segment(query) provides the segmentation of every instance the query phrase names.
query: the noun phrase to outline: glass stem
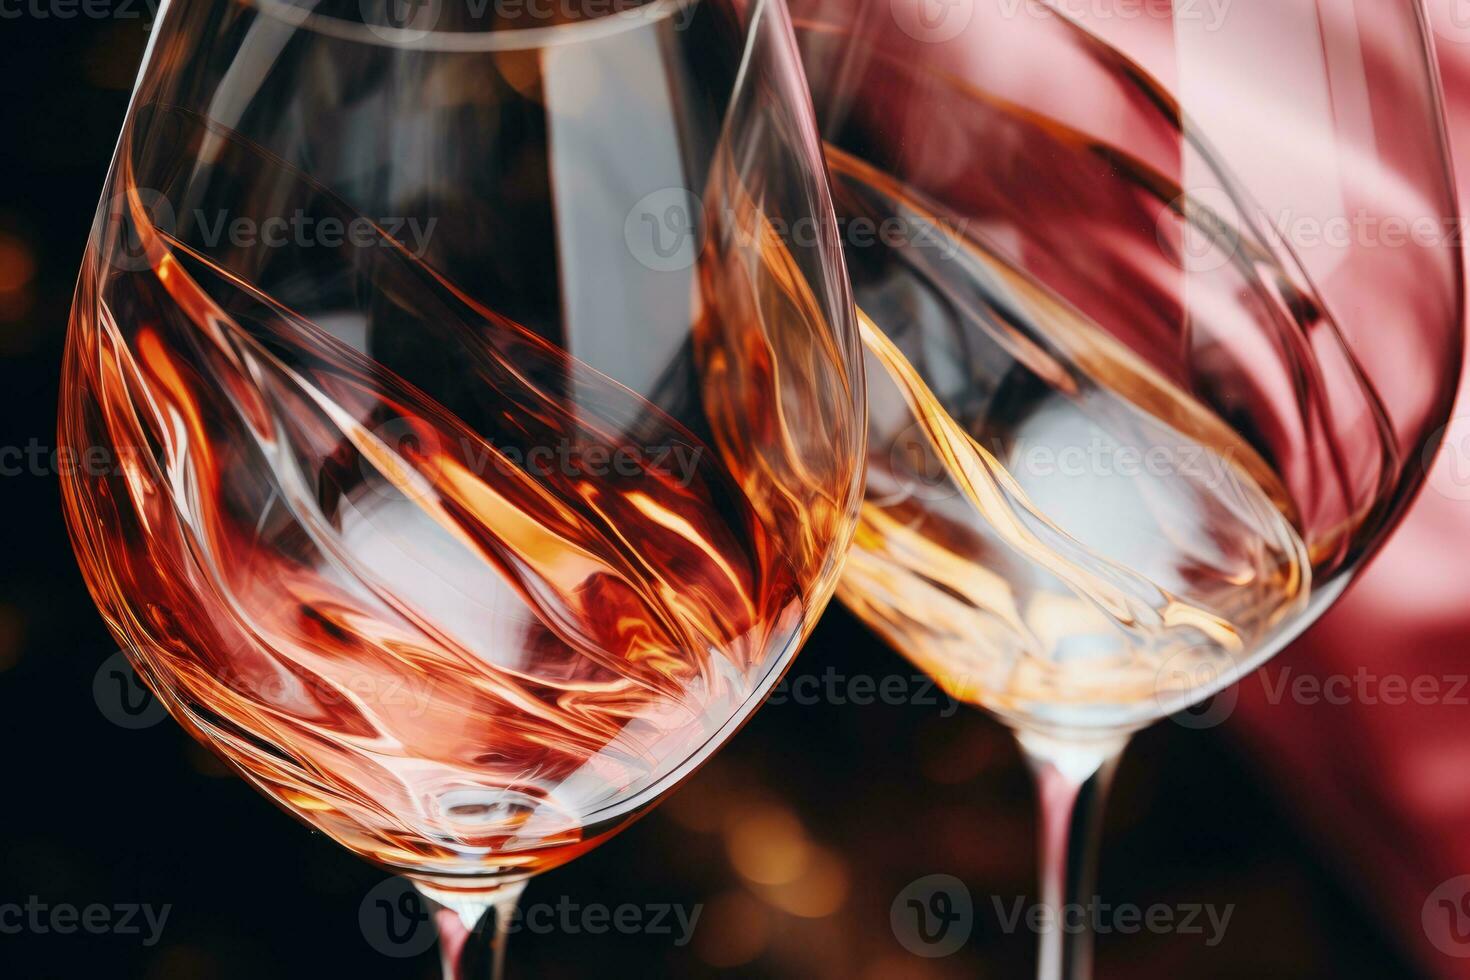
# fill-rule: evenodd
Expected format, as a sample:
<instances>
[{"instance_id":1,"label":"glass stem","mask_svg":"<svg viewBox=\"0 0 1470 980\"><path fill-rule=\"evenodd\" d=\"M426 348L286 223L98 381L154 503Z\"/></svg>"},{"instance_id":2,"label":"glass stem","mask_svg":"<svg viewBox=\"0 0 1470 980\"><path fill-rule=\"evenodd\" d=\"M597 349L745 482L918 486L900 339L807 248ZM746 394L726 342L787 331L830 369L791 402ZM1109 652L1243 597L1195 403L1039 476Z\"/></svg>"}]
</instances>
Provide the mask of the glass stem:
<instances>
[{"instance_id":1,"label":"glass stem","mask_svg":"<svg viewBox=\"0 0 1470 980\"><path fill-rule=\"evenodd\" d=\"M1090 980L1092 973L1092 940L1089 914L1096 901L1094 891L1097 851L1103 805L1117 765L1130 736L1123 734L1094 739L1065 739L1032 732L1018 732L1018 740L1035 777L1039 806L1039 841L1042 901L1049 911L1039 935L1038 980Z\"/></svg>"},{"instance_id":2,"label":"glass stem","mask_svg":"<svg viewBox=\"0 0 1470 980\"><path fill-rule=\"evenodd\" d=\"M526 881L504 882L492 889L466 892L448 890L421 882L414 882L420 892L436 906L435 921L438 931L444 980L505 980L504 962L510 924ZM487 932L490 938L487 943L484 937Z\"/></svg>"}]
</instances>

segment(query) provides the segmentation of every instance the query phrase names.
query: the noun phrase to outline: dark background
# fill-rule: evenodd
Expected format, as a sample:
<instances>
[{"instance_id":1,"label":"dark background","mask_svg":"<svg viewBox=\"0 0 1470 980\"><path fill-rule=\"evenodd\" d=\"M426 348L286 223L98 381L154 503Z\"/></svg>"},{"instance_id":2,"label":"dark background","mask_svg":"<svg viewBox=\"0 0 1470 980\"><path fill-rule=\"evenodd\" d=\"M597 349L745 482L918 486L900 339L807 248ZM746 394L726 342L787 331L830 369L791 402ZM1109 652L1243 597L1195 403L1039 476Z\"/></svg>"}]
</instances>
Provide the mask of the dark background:
<instances>
[{"instance_id":1,"label":"dark background","mask_svg":"<svg viewBox=\"0 0 1470 980\"><path fill-rule=\"evenodd\" d=\"M1005 730L971 709L943 718L944 704L861 705L772 704L667 805L593 853L530 884L526 903L704 905L691 943L680 948L669 935L522 931L511 943L511 977L704 976L891 978L1025 977L1034 969L1031 933L1004 931L992 899L1007 907L1033 890L1034 814L1027 774ZM0 576L0 702L8 791L0 808L0 903L171 905L161 941L147 948L138 934L0 933L0 977L434 977L439 969L434 951L397 959L377 951L359 923L359 908L385 875L285 816L194 745L171 721L133 732L107 721L93 697L93 679L114 647L86 595L65 537L54 475L0 477L6 521ZM1100 891L1107 902L1236 905L1222 943L1208 949L1205 935L1139 933L1099 938L1100 977L1413 977L1370 906L1325 870L1331 861L1269 788L1232 726L1196 732L1167 722L1140 736L1124 761L1108 815ZM141 0L112 0L107 17L38 17L7 0L1 4L3 175L0 185L0 446L53 446L60 355L74 277L146 36L149 12ZM967 882L974 905L974 931L960 952L933 960L908 953L890 926L889 906L910 881L946 873ZM794 675L913 676L909 666L834 606L796 664Z\"/></svg>"}]
</instances>

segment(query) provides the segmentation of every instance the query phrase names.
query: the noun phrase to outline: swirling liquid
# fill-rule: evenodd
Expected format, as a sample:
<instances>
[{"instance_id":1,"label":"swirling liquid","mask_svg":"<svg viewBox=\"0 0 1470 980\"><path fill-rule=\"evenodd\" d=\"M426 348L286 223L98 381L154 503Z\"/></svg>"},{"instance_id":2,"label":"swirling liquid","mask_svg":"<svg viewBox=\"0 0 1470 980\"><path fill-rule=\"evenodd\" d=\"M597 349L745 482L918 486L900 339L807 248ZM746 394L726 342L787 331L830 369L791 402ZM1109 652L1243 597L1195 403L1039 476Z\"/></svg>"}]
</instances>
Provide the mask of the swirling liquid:
<instances>
[{"instance_id":1,"label":"swirling liquid","mask_svg":"<svg viewBox=\"0 0 1470 980\"><path fill-rule=\"evenodd\" d=\"M1373 474L1389 456L1375 401L1346 360L1285 364L1303 387L1299 423L1327 464L1316 472L1326 490L1310 506L1340 516L1309 537L1301 506L1280 469L1201 395L1139 355L977 235L965 235L950 212L857 157L828 146L838 217L850 228L903 228L905 233L847 249L868 360L870 427L867 488L861 523L837 593L848 606L958 699L986 707L1018 725L1063 732L1134 727L1196 702L1261 662L1309 622L1315 583L1335 571L1370 515L1352 490L1363 478L1344 466L1333 415L1369 421L1373 441L1352 446ZM1305 302L1260 323L1262 331L1284 330L1283 351L1308 349L1298 338L1332 329L1309 321L1314 307ZM990 110L957 98L949 109L975 117ZM1264 376L1280 368L1261 361L1250 366ZM1333 391L1320 379L1340 366Z\"/></svg>"},{"instance_id":2,"label":"swirling liquid","mask_svg":"<svg viewBox=\"0 0 1470 980\"><path fill-rule=\"evenodd\" d=\"M624 825L716 748L777 678L834 586L837 555L857 507L861 417L816 302L789 273L789 258L753 232L761 219L727 156L713 169L708 243L697 269L685 352L646 398L576 359L555 343L463 294L384 231L327 256L302 253L300 263L343 263L353 287L373 297L366 313L312 320L155 222L157 208L133 181L125 138L113 211L101 218L81 276L67 354L60 435L79 454L98 446L110 465L74 472L65 486L67 514L87 582L111 627L172 714L282 806L373 861L439 879L525 875L568 860ZM223 128L178 110L158 110L149 125L171 127L178 149L230 174L283 165ZM805 461L788 426L819 420L835 453ZM309 189L315 218L361 219L319 189ZM789 360L816 374L812 390L775 375ZM758 420L763 430L735 445L740 420ZM721 364L745 356L738 380Z\"/></svg>"},{"instance_id":3,"label":"swirling liquid","mask_svg":"<svg viewBox=\"0 0 1470 980\"><path fill-rule=\"evenodd\" d=\"M1261 663L1324 611L1405 507L1423 474L1417 458L1449 412L1463 302L1458 249L1431 240L1387 249L1365 239L1327 243L1299 233L1295 220L1435 220L1455 212L1441 163L1433 74L1422 61L1422 25L1411 11L1370 4L1261 4L1207 26L1163 4L1148 18L1077 15L1096 35L1048 4L966 4L962 17L932 18L908 5L792 0L797 36L823 137L868 357L870 432L864 517L839 590L844 602L958 697L997 712L1013 725L1078 735L1136 728L1206 697Z\"/></svg>"}]
</instances>

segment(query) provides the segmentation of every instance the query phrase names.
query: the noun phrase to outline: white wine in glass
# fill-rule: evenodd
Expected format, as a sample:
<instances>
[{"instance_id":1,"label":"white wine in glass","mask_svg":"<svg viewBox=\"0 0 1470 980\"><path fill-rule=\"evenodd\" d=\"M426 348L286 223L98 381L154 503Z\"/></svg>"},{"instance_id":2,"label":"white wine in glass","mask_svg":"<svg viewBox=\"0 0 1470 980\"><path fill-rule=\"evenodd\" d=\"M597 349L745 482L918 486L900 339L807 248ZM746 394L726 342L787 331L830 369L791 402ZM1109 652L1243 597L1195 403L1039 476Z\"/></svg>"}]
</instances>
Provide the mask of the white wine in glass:
<instances>
[{"instance_id":1,"label":"white wine in glass","mask_svg":"<svg viewBox=\"0 0 1470 980\"><path fill-rule=\"evenodd\" d=\"M1424 477L1423 461L1449 412L1460 366L1463 294L1438 96L1418 4L1236 0L1217 24L1149 6L1154 74L1044 3L802 0L793 11L823 135L868 359L869 413L868 481L859 530L838 590L843 602L955 697L988 710L1013 729L1036 775L1041 803L1042 897L1060 923L1091 901L1097 810L1131 732L1203 701L1276 653L1332 603L1397 520ZM1051 929L1040 940L1042 980L1090 977L1091 941L1085 931ZM1444 233L1371 237L1363 227L1439 229Z\"/></svg>"}]
</instances>

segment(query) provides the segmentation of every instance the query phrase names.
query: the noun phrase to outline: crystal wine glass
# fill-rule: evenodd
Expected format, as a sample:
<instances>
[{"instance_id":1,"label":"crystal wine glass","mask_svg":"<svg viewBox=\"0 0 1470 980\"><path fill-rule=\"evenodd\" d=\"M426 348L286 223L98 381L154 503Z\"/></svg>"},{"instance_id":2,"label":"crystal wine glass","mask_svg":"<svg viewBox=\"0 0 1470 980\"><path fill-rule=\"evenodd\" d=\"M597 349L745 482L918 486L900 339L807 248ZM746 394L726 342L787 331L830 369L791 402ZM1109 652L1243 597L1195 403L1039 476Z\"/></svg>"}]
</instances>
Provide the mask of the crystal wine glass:
<instances>
[{"instance_id":1,"label":"crystal wine glass","mask_svg":"<svg viewBox=\"0 0 1470 980\"><path fill-rule=\"evenodd\" d=\"M1227 5L1089 4L1098 28L1128 36L1132 57L1048 5L1026 0L797 0L792 10L827 153L868 358L869 436L866 503L838 595L880 634L957 698L988 709L1014 730L1039 782L1042 897L1053 913L1041 939L1039 976L1079 980L1090 975L1089 916L1098 807L1129 734L1169 714L1198 728L1215 715L1189 711L1272 656L1333 602L1405 510L1449 412L1460 365L1463 301L1454 205L1436 84L1419 4L1334 0L1237 0Z\"/></svg>"},{"instance_id":2,"label":"crystal wine glass","mask_svg":"<svg viewBox=\"0 0 1470 980\"><path fill-rule=\"evenodd\" d=\"M449 976L500 963L507 917L526 879L595 847L644 812L729 738L778 679L831 595L860 504L864 448L862 357L822 157L786 9L780 0L562 4L488 5L359 0L207 0L167 7L153 34L81 270L67 350L59 435L80 456L99 450L118 465L75 470L64 485L67 520L90 591L139 672L181 724L281 807L367 859L410 878L436 904ZM492 909L498 934L490 957L465 938Z\"/></svg>"}]
</instances>

